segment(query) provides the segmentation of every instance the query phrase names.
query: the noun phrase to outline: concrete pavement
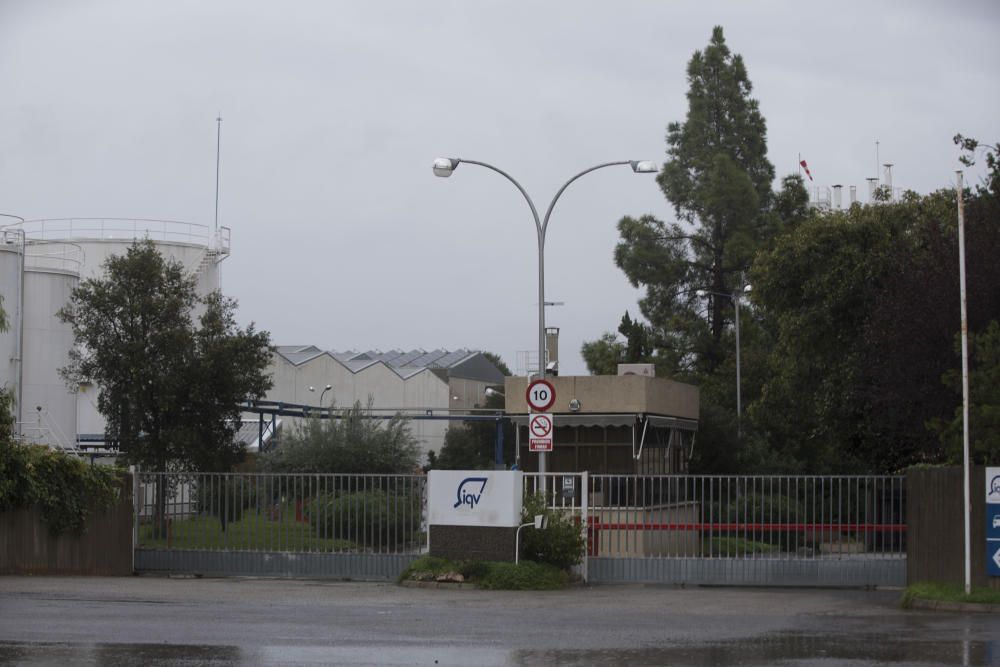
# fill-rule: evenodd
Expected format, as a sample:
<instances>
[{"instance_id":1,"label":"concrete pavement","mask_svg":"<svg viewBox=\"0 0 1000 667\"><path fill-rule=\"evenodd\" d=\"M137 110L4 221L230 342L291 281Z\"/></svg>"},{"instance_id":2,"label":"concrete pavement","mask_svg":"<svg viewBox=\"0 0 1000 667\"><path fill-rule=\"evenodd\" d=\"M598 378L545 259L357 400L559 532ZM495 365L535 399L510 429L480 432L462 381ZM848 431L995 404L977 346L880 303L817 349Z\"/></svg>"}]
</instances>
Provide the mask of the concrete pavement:
<instances>
[{"instance_id":1,"label":"concrete pavement","mask_svg":"<svg viewBox=\"0 0 1000 667\"><path fill-rule=\"evenodd\" d=\"M189 660L217 664L692 664L827 664L846 660L854 664L1000 664L1000 620L996 616L901 610L898 591L699 588L633 585L604 585L549 592L504 592L405 588L390 584L262 579L225 579L1 577L0 582L0 663L65 664L67 657L88 664L190 664Z\"/></svg>"}]
</instances>

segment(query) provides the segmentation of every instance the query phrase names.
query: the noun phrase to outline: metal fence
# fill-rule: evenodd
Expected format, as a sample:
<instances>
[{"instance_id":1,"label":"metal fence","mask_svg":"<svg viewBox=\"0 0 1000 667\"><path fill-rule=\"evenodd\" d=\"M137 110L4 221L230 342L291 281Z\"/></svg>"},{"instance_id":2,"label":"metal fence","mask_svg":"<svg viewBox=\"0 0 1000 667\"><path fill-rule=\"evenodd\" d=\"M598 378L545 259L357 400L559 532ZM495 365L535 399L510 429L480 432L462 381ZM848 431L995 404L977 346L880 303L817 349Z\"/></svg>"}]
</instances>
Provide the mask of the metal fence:
<instances>
[{"instance_id":1,"label":"metal fence","mask_svg":"<svg viewBox=\"0 0 1000 667\"><path fill-rule=\"evenodd\" d=\"M591 475L589 493L589 547L592 556L623 557L745 559L815 559L852 557L870 559L905 557L905 522L903 477L871 476L666 476L650 477Z\"/></svg>"},{"instance_id":2,"label":"metal fence","mask_svg":"<svg viewBox=\"0 0 1000 667\"><path fill-rule=\"evenodd\" d=\"M591 581L645 581L695 584L852 586L905 585L906 563L905 489L903 477L863 476L662 476L592 475L585 473L524 473L524 498L542 496L545 508L566 513L586 535L587 549L580 573ZM420 475L272 474L194 474L144 473L136 476L135 559L138 571L189 572L211 574L393 579L426 548L426 476Z\"/></svg>"},{"instance_id":3,"label":"metal fence","mask_svg":"<svg viewBox=\"0 0 1000 667\"><path fill-rule=\"evenodd\" d=\"M336 474L140 473L136 490L136 549L256 552L339 553L392 554L417 553L426 541L422 525L426 493L423 475L346 475Z\"/></svg>"}]
</instances>

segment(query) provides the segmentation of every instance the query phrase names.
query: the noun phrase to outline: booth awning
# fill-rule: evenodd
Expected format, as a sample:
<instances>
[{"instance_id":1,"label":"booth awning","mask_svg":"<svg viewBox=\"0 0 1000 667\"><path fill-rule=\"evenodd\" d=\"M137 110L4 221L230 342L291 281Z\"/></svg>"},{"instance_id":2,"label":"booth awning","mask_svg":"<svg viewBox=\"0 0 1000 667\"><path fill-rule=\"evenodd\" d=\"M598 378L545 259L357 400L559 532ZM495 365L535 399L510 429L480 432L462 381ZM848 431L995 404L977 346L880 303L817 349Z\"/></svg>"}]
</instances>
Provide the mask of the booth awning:
<instances>
[{"instance_id":1,"label":"booth awning","mask_svg":"<svg viewBox=\"0 0 1000 667\"><path fill-rule=\"evenodd\" d=\"M697 431L697 421L667 416L638 413L590 414L576 414L558 413L553 415L555 427L633 427L637 425L647 425L656 428L666 428L690 431ZM513 423L522 426L527 424L529 415L506 415Z\"/></svg>"}]
</instances>

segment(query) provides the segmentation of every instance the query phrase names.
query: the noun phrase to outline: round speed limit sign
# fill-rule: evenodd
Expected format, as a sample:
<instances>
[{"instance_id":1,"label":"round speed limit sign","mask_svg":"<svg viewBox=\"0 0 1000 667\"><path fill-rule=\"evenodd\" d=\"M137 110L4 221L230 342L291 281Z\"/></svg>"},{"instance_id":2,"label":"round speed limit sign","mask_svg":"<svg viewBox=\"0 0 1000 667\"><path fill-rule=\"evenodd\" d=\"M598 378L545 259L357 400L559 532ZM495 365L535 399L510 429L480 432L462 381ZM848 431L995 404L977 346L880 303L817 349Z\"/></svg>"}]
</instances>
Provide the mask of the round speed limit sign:
<instances>
[{"instance_id":1,"label":"round speed limit sign","mask_svg":"<svg viewBox=\"0 0 1000 667\"><path fill-rule=\"evenodd\" d=\"M552 384L546 380L535 380L529 384L526 394L526 400L531 409L538 412L543 412L547 410L554 404L556 397L555 390Z\"/></svg>"}]
</instances>

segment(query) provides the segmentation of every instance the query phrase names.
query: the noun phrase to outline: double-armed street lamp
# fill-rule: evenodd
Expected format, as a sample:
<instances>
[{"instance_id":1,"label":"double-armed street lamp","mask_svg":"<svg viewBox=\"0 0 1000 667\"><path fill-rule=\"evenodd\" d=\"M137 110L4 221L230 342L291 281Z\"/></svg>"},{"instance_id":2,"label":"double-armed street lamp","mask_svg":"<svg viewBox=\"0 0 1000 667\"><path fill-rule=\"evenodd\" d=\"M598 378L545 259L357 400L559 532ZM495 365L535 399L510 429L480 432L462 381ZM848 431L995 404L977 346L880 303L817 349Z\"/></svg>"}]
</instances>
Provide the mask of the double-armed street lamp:
<instances>
[{"instance_id":1,"label":"double-armed street lamp","mask_svg":"<svg viewBox=\"0 0 1000 667\"><path fill-rule=\"evenodd\" d=\"M332 390L332 385L327 384L320 394L319 403L319 407L322 408L323 406L323 398L326 392ZM315 387L309 386L308 388L310 392L315 392Z\"/></svg>"},{"instance_id":2,"label":"double-armed street lamp","mask_svg":"<svg viewBox=\"0 0 1000 667\"><path fill-rule=\"evenodd\" d=\"M433 171L436 176L445 178L450 177L461 163L473 164L493 170L506 178L521 192L529 207L536 227L538 251L538 378L545 378L545 307L544 284L544 254L545 236L552 210L564 190L572 183L587 173L610 166L629 165L634 173L654 173L658 170L656 164L650 161L627 160L604 163L583 170L565 182L552 199L544 216L541 220L534 203L523 187L511 175L496 167L484 162L459 158L436 158L433 164ZM546 454L539 451L538 472L544 474L546 470Z\"/></svg>"},{"instance_id":3,"label":"double-armed street lamp","mask_svg":"<svg viewBox=\"0 0 1000 667\"><path fill-rule=\"evenodd\" d=\"M730 299L734 303L735 313L736 361L736 388L737 410L738 439L742 437L741 420L742 411L741 408L741 385L740 338L740 301L745 295L749 295L752 290L752 286L747 284L741 289L737 289L731 294L709 290L699 289L695 292L697 296L702 298L710 294Z\"/></svg>"}]
</instances>

